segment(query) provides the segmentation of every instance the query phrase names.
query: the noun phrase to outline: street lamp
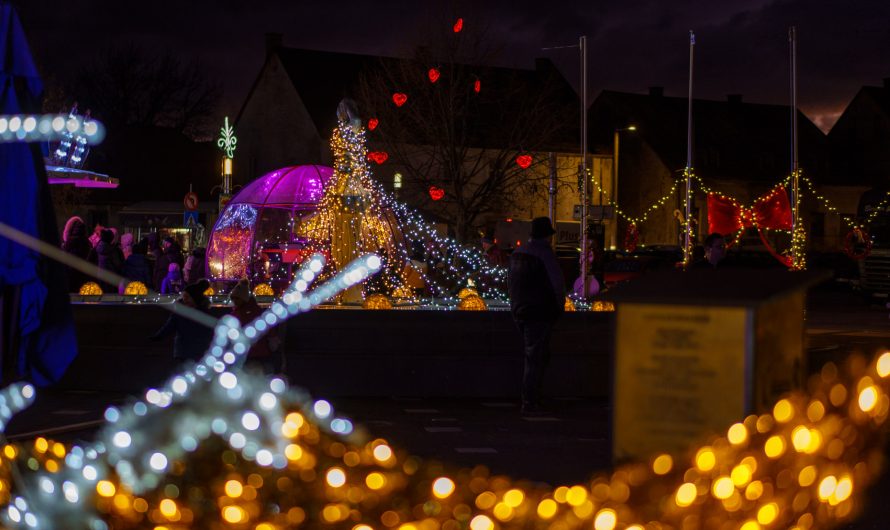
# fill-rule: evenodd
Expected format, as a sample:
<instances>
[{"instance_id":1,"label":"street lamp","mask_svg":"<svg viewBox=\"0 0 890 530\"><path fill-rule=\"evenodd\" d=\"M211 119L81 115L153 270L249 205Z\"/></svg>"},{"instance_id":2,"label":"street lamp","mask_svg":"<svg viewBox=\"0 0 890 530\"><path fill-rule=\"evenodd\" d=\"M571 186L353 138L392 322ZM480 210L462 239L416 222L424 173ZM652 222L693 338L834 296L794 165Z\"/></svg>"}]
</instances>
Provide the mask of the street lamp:
<instances>
[{"instance_id":1,"label":"street lamp","mask_svg":"<svg viewBox=\"0 0 890 530\"><path fill-rule=\"evenodd\" d=\"M633 132L637 130L636 125L629 125L622 128L615 128L613 136L613 173L611 194L613 203L617 204L618 198L618 174L619 158L620 136L620 132ZM614 224L616 227L616 232L614 238L615 247L617 248L617 217L614 217Z\"/></svg>"}]
</instances>

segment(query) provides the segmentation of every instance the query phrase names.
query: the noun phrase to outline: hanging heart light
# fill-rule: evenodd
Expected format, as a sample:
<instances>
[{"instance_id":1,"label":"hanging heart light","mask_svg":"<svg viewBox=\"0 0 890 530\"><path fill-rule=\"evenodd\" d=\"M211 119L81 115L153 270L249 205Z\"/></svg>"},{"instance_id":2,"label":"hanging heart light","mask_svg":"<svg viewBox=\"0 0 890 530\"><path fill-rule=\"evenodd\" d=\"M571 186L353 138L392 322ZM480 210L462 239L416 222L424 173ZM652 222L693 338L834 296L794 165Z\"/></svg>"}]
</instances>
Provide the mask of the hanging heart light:
<instances>
[{"instance_id":1,"label":"hanging heart light","mask_svg":"<svg viewBox=\"0 0 890 530\"><path fill-rule=\"evenodd\" d=\"M527 169L531 165L533 161L533 156L526 154L517 156L516 161L517 165L518 165L523 169Z\"/></svg>"},{"instance_id":2,"label":"hanging heart light","mask_svg":"<svg viewBox=\"0 0 890 530\"><path fill-rule=\"evenodd\" d=\"M408 99L407 95L403 93L398 92L393 94L392 99L397 107L402 107Z\"/></svg>"},{"instance_id":3,"label":"hanging heart light","mask_svg":"<svg viewBox=\"0 0 890 530\"><path fill-rule=\"evenodd\" d=\"M368 129L372 131L376 129L378 125L379 122L377 118L372 118L368 120Z\"/></svg>"},{"instance_id":4,"label":"hanging heart light","mask_svg":"<svg viewBox=\"0 0 890 530\"><path fill-rule=\"evenodd\" d=\"M428 77L431 83L436 83L438 80L440 76L440 72L438 69L434 68L430 68L428 72Z\"/></svg>"},{"instance_id":5,"label":"hanging heart light","mask_svg":"<svg viewBox=\"0 0 890 530\"><path fill-rule=\"evenodd\" d=\"M443 198L445 194L445 190L441 188L434 186L429 187L429 194L432 200L437 201Z\"/></svg>"},{"instance_id":6,"label":"hanging heart light","mask_svg":"<svg viewBox=\"0 0 890 530\"><path fill-rule=\"evenodd\" d=\"M383 164L388 158L388 154L383 151L379 152L375 151L373 152L369 152L367 156L371 160L378 164Z\"/></svg>"},{"instance_id":7,"label":"hanging heart light","mask_svg":"<svg viewBox=\"0 0 890 530\"><path fill-rule=\"evenodd\" d=\"M454 33L460 33L463 28L463 20L462 18L458 18L455 23L454 22L453 29Z\"/></svg>"}]
</instances>

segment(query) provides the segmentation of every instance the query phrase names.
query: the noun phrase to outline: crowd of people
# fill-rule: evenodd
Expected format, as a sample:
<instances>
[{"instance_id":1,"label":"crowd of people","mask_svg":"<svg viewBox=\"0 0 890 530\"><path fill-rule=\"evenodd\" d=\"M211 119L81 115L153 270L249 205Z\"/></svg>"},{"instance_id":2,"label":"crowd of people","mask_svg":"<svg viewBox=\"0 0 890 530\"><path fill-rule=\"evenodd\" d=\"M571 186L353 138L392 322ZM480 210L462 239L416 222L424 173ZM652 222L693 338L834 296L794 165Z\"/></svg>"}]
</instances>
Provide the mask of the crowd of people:
<instances>
[{"instance_id":1,"label":"crowd of people","mask_svg":"<svg viewBox=\"0 0 890 530\"><path fill-rule=\"evenodd\" d=\"M62 234L62 250L71 255L89 262L102 269L124 277L129 281L140 281L149 289L164 294L179 294L186 286L206 277L205 249L199 247L191 251L186 258L179 243L172 237L159 238L156 232L147 234L137 242L132 233L120 234L116 228L97 225L89 236L85 222L78 216L68 219ZM77 292L81 286L92 278L73 268L68 268L69 291ZM126 284L114 285L102 282L103 292L123 292Z\"/></svg>"}]
</instances>

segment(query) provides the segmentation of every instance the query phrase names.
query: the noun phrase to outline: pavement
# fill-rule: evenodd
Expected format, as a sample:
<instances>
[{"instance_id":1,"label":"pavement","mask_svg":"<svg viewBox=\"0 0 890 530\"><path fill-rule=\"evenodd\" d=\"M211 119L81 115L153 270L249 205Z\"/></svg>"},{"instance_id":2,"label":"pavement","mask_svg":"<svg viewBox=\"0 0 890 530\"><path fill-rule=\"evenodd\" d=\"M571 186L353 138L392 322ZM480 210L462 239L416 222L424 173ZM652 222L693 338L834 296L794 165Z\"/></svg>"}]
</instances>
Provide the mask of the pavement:
<instances>
[{"instance_id":1,"label":"pavement","mask_svg":"<svg viewBox=\"0 0 890 530\"><path fill-rule=\"evenodd\" d=\"M535 418L520 417L518 401L477 399L421 399L408 396L394 396L383 398L350 397L332 400L335 408L372 433L416 455L463 466L484 465L496 473L555 485L581 483L599 470L607 470L610 464L610 402L604 399L559 399L546 403L554 414ZM824 361L839 360L853 351L870 355L890 347L890 311L882 303L868 303L844 285L835 284L818 288L810 294L807 313L807 348L813 371ZM107 406L125 401L126 395L85 391L61 392L48 389L40 392L34 405L14 418L5 433L10 440L25 440L40 435L63 441L88 439L101 423L102 413ZM866 510L855 523L842 527L851 530L890 529L890 504L884 500L890 492L890 473L885 473L880 482L870 491Z\"/></svg>"}]
</instances>

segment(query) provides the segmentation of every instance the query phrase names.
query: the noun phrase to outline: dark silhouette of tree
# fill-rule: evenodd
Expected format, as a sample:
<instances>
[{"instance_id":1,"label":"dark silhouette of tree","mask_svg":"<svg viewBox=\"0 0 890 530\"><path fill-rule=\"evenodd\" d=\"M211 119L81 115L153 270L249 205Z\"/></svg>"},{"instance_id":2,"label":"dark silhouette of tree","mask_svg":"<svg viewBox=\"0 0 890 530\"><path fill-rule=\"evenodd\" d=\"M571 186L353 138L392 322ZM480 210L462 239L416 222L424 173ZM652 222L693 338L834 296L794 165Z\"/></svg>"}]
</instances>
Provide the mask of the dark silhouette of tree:
<instances>
[{"instance_id":1,"label":"dark silhouette of tree","mask_svg":"<svg viewBox=\"0 0 890 530\"><path fill-rule=\"evenodd\" d=\"M174 129L194 139L213 133L211 119L221 93L219 85L210 79L202 66L196 61L183 61L171 52L148 51L134 44L106 49L97 60L80 71L69 94L80 103L80 109L92 109L92 115L104 121L108 127L133 126L150 126Z\"/></svg>"},{"instance_id":2,"label":"dark silhouette of tree","mask_svg":"<svg viewBox=\"0 0 890 530\"><path fill-rule=\"evenodd\" d=\"M402 194L451 224L458 238L465 240L473 236L488 215L503 212L521 196L546 186L546 172L534 166L547 165L547 157L541 152L560 144L570 145L577 129L577 96L549 61L541 61L535 71L489 67L495 55L484 30L476 31L468 25L455 33L451 21L435 24L441 30L431 35L429 43L418 48L410 59L381 59L378 65L363 72L358 83L357 98L365 118L377 118L379 125L369 135L369 142L385 148L394 164L404 169ZM523 169L516 162L517 156L536 153L531 166ZM431 186L445 190L442 200L433 201L428 193ZM408 99L401 107L393 102L394 93L406 94Z\"/></svg>"}]
</instances>

